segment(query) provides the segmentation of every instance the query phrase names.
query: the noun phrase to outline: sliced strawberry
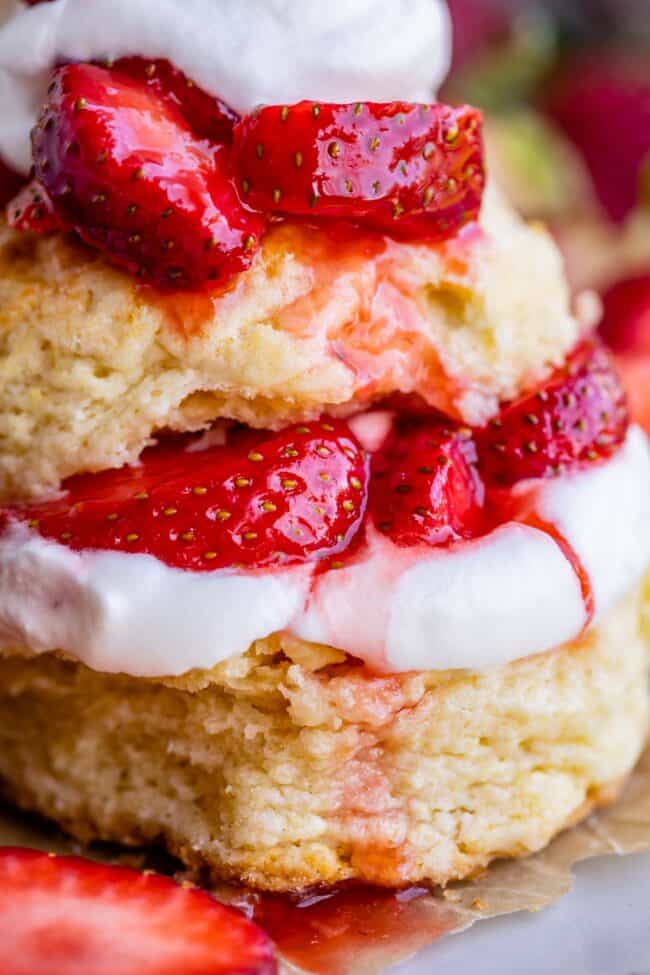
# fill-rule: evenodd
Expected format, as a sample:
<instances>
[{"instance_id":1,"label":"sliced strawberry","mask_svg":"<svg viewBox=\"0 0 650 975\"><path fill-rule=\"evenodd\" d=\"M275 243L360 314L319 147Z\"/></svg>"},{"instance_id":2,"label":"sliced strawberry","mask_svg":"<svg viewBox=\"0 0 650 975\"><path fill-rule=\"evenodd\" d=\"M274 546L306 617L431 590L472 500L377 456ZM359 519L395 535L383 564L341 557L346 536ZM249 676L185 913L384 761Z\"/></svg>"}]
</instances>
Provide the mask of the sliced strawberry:
<instances>
[{"instance_id":1,"label":"sliced strawberry","mask_svg":"<svg viewBox=\"0 0 650 975\"><path fill-rule=\"evenodd\" d=\"M231 174L230 154L227 147L212 147L194 135L176 107L145 86L116 73L92 65L74 64L56 70L49 92L49 98L33 136L35 174L49 194L57 213L89 243L105 252L111 261L164 288L198 288L212 282L226 282L233 274L249 266L265 227L264 219L241 205Z\"/></svg>"},{"instance_id":2,"label":"sliced strawberry","mask_svg":"<svg viewBox=\"0 0 650 975\"><path fill-rule=\"evenodd\" d=\"M557 369L542 388L505 406L497 418L476 434L481 471L487 483L512 484L523 479L554 476L570 469L609 458L622 443L629 425L628 405L622 385L609 356L600 344L587 340L575 350L564 367Z\"/></svg>"},{"instance_id":3,"label":"sliced strawberry","mask_svg":"<svg viewBox=\"0 0 650 975\"><path fill-rule=\"evenodd\" d=\"M403 103L322 104L305 101L291 107L266 107L244 118L235 128L235 149L241 190L245 200L259 210L316 218L339 218L358 222L399 238L434 239L449 237L478 215L484 183L480 113L471 108Z\"/></svg>"},{"instance_id":4,"label":"sliced strawberry","mask_svg":"<svg viewBox=\"0 0 650 975\"><path fill-rule=\"evenodd\" d=\"M636 64L630 56L624 59L607 56L589 56L580 60L572 59L568 68L556 81L547 102L547 109L582 153L591 174L598 197L614 222L623 220L639 201L641 175L644 162L650 155L650 73L644 60Z\"/></svg>"},{"instance_id":5,"label":"sliced strawberry","mask_svg":"<svg viewBox=\"0 0 650 975\"><path fill-rule=\"evenodd\" d=\"M56 857L35 850L0 847L0 970L3 975L180 975L275 975L277 969L271 942L262 930L236 910L226 907L199 889L183 887L163 876L93 862L79 857Z\"/></svg>"},{"instance_id":6,"label":"sliced strawberry","mask_svg":"<svg viewBox=\"0 0 650 975\"><path fill-rule=\"evenodd\" d=\"M345 422L326 418L318 422L291 427L277 433L241 430L231 433L228 444L195 451L196 440L170 442L145 452L138 466L76 477L66 482L66 493L56 500L0 509L0 526L17 521L26 522L45 537L59 540L74 549L116 550L151 554L170 565L200 571L237 566L256 567L321 558L345 548L358 528L365 509L367 485L366 464L362 450Z\"/></svg>"},{"instance_id":7,"label":"sliced strawberry","mask_svg":"<svg viewBox=\"0 0 650 975\"><path fill-rule=\"evenodd\" d=\"M618 282L608 289L602 296L604 312L600 332L606 343L617 353L650 355L650 273Z\"/></svg>"},{"instance_id":8,"label":"sliced strawberry","mask_svg":"<svg viewBox=\"0 0 650 975\"><path fill-rule=\"evenodd\" d=\"M54 210L52 203L43 187L35 180L31 180L14 198L7 206L7 218L10 225L16 230L32 232L44 233L68 229L65 223Z\"/></svg>"},{"instance_id":9,"label":"sliced strawberry","mask_svg":"<svg viewBox=\"0 0 650 975\"><path fill-rule=\"evenodd\" d=\"M395 426L380 449L372 458L369 510L377 528L398 544L407 546L424 543L438 545L477 534L482 516L483 488L475 466L476 454L470 430L447 425L442 419L426 419L402 418Z\"/></svg>"},{"instance_id":10,"label":"sliced strawberry","mask_svg":"<svg viewBox=\"0 0 650 975\"><path fill-rule=\"evenodd\" d=\"M0 160L0 207L4 207L19 191L25 183L25 178L16 172Z\"/></svg>"},{"instance_id":11,"label":"sliced strawberry","mask_svg":"<svg viewBox=\"0 0 650 975\"><path fill-rule=\"evenodd\" d=\"M147 59L134 56L117 60L112 65L113 70L122 72L155 92L158 96L167 98L175 104L196 135L218 143L232 143L233 127L239 118L238 114L224 102L208 94L168 61L163 59Z\"/></svg>"}]
</instances>

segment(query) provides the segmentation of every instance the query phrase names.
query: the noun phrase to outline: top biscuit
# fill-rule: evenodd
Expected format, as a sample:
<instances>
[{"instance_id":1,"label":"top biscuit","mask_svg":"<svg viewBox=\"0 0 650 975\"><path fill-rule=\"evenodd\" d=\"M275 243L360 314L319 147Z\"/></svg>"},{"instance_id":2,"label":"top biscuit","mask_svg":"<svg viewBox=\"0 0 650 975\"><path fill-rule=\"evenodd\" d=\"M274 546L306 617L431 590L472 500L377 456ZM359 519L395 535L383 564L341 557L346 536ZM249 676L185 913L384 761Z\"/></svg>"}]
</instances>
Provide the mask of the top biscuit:
<instances>
[{"instance_id":1,"label":"top biscuit","mask_svg":"<svg viewBox=\"0 0 650 975\"><path fill-rule=\"evenodd\" d=\"M336 237L304 225L279 225L269 233L251 269L240 276L229 291L217 297L190 295L160 297L65 236L35 237L0 228L0 496L32 496L55 490L65 476L133 463L158 430L201 431L221 417L260 427L278 427L327 412L351 413L395 393L418 394L432 406L471 425L482 425L497 411L499 402L511 398L561 362L580 334L571 312L560 257L548 234L517 219L491 189L487 194L480 226L470 226L457 238L435 246L404 244L363 236Z\"/></svg>"}]
</instances>

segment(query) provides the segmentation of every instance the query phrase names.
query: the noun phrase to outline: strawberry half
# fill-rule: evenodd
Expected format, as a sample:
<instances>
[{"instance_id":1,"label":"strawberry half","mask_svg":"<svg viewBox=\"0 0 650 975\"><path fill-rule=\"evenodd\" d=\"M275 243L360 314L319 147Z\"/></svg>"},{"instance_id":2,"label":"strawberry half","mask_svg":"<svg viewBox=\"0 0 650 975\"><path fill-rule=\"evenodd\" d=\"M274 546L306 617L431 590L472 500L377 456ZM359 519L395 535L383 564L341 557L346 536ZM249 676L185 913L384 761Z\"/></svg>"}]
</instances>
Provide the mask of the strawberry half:
<instances>
[{"instance_id":1,"label":"strawberry half","mask_svg":"<svg viewBox=\"0 0 650 975\"><path fill-rule=\"evenodd\" d=\"M239 912L220 903L201 890L181 886L163 876L97 863L77 857L57 857L33 850L0 847L0 971L5 975L180 975L275 975L277 968L271 943L263 931Z\"/></svg>"},{"instance_id":2,"label":"strawberry half","mask_svg":"<svg viewBox=\"0 0 650 975\"><path fill-rule=\"evenodd\" d=\"M156 93L159 97L169 99L177 108L197 136L218 143L232 143L233 127L239 118L238 114L224 102L208 94L168 61L163 59L147 59L134 56L119 59L111 65L112 70L121 72Z\"/></svg>"},{"instance_id":3,"label":"strawberry half","mask_svg":"<svg viewBox=\"0 0 650 975\"><path fill-rule=\"evenodd\" d=\"M481 138L482 118L473 108L400 103L323 104L305 101L290 107L275 106L263 108L242 120L235 128L236 167L243 198L254 207L265 211L315 218L337 218L354 221L396 237L433 240L449 237L478 215L485 181Z\"/></svg>"},{"instance_id":4,"label":"strawberry half","mask_svg":"<svg viewBox=\"0 0 650 975\"><path fill-rule=\"evenodd\" d=\"M314 423L290 427L277 434L245 430L232 432L228 444L196 451L197 439L169 442L144 452L139 466L78 476L67 481L65 495L52 501L0 509L0 526L24 521L41 534L77 550L115 550L150 554L170 565L195 571L286 564L324 557L345 548L357 530L365 511L367 484L366 462L361 448L344 421L324 419Z\"/></svg>"},{"instance_id":5,"label":"strawberry half","mask_svg":"<svg viewBox=\"0 0 650 975\"><path fill-rule=\"evenodd\" d=\"M49 194L57 214L87 242L103 251L111 261L163 288L199 288L211 282L225 282L235 273L249 266L265 227L264 218L241 205L232 177L229 148L211 145L195 136L175 105L141 83L94 65L72 64L56 70L45 107L33 135L34 172Z\"/></svg>"},{"instance_id":6,"label":"strawberry half","mask_svg":"<svg viewBox=\"0 0 650 975\"><path fill-rule=\"evenodd\" d=\"M506 405L498 416L481 431L476 432L480 469L487 483L512 484L524 479L554 476L587 464L607 459L615 452L624 439L629 425L629 414L625 392L608 354L598 342L586 341L576 349L564 367L557 369L543 387Z\"/></svg>"},{"instance_id":7,"label":"strawberry half","mask_svg":"<svg viewBox=\"0 0 650 975\"><path fill-rule=\"evenodd\" d=\"M372 459L369 509L376 527L399 545L409 546L423 543L439 545L478 534L481 523L484 491L475 466L476 454L470 430L447 425L442 419L418 419L403 417L395 424L386 441Z\"/></svg>"},{"instance_id":8,"label":"strawberry half","mask_svg":"<svg viewBox=\"0 0 650 975\"><path fill-rule=\"evenodd\" d=\"M7 219L10 226L17 230L31 232L43 233L67 230L66 225L56 212L48 195L42 186L35 179L23 187L7 207Z\"/></svg>"}]
</instances>

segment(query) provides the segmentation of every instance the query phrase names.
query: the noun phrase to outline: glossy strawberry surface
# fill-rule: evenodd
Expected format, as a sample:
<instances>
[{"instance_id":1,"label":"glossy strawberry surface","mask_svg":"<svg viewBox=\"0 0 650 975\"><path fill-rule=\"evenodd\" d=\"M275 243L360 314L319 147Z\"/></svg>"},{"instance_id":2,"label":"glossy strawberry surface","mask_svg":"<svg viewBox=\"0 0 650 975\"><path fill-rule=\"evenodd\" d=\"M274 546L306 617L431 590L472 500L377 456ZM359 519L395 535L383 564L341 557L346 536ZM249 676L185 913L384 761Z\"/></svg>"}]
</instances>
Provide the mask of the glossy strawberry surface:
<instances>
[{"instance_id":1,"label":"glossy strawberry surface","mask_svg":"<svg viewBox=\"0 0 650 975\"><path fill-rule=\"evenodd\" d=\"M43 535L78 550L100 549L150 554L172 566L199 571L246 566L253 567L293 563L326 556L345 548L361 523L367 498L367 464L361 449L345 422L325 418L317 422L290 427L277 434L242 430L231 432L227 444L198 449L197 440L173 440L145 452L138 466L70 478L60 499L0 510L0 521L5 525L22 520Z\"/></svg>"},{"instance_id":2,"label":"glossy strawberry surface","mask_svg":"<svg viewBox=\"0 0 650 975\"><path fill-rule=\"evenodd\" d=\"M335 218L357 222L396 237L435 240L451 236L478 215L484 183L480 113L472 108L404 103L323 104L305 101L295 105L265 107L244 118L235 128L235 152L237 175L243 198L259 210L314 219Z\"/></svg>"},{"instance_id":3,"label":"glossy strawberry surface","mask_svg":"<svg viewBox=\"0 0 650 975\"><path fill-rule=\"evenodd\" d=\"M629 414L625 392L610 357L600 343L588 341L580 345L561 368L555 370L547 382L533 392L505 405L498 416L484 430L476 432L480 470L487 483L512 484L523 479L556 476L578 467L607 459L616 451L623 441L629 425Z\"/></svg>"},{"instance_id":4,"label":"glossy strawberry surface","mask_svg":"<svg viewBox=\"0 0 650 975\"><path fill-rule=\"evenodd\" d=\"M476 454L471 431L445 422L443 418L415 419L407 417L396 423L383 446L372 458L369 511L377 528L400 545L428 544L437 545L480 533L484 490L476 468Z\"/></svg>"},{"instance_id":5,"label":"glossy strawberry surface","mask_svg":"<svg viewBox=\"0 0 650 975\"><path fill-rule=\"evenodd\" d=\"M265 219L242 205L233 181L229 150L196 137L175 105L137 81L132 81L123 74L91 65L75 64L58 69L50 86L48 100L33 135L35 174L48 193L58 215L88 243L102 250L112 261L162 288L200 288L228 282L233 274L249 266L265 227Z\"/></svg>"},{"instance_id":6,"label":"glossy strawberry surface","mask_svg":"<svg viewBox=\"0 0 650 975\"><path fill-rule=\"evenodd\" d=\"M168 61L163 59L149 59L133 56L116 60L112 65L112 70L123 73L158 95L175 105L196 135L216 143L228 143L232 141L233 128L239 117L237 113L221 100L208 94Z\"/></svg>"},{"instance_id":7,"label":"glossy strawberry surface","mask_svg":"<svg viewBox=\"0 0 650 975\"><path fill-rule=\"evenodd\" d=\"M271 942L261 929L234 909L224 906L199 889L182 887L164 876L98 863L76 857L56 857L35 850L0 847L0 971L5 975L180 975L275 975L277 967Z\"/></svg>"}]
</instances>

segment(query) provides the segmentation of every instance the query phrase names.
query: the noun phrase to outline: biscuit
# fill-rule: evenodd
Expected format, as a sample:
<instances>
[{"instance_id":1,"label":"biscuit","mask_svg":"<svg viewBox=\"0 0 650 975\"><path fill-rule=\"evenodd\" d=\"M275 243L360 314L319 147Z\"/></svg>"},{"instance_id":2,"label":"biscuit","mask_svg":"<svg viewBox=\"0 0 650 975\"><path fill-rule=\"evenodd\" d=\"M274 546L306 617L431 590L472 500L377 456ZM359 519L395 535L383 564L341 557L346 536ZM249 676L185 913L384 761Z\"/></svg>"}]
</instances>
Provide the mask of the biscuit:
<instances>
[{"instance_id":1,"label":"biscuit","mask_svg":"<svg viewBox=\"0 0 650 975\"><path fill-rule=\"evenodd\" d=\"M157 430L200 430L222 417L255 426L276 428L327 412L350 413L394 393L420 393L434 406L473 425L481 425L524 386L541 380L552 365L561 364L580 330L570 313L559 253L543 229L528 227L506 209L493 192L487 194L481 228L468 227L460 237L433 248L353 236L334 241L323 231L284 224L272 230L251 269L239 277L232 290L214 300L202 295L161 297L65 236L36 237L0 227L0 496L35 496L58 488L61 479L74 473L116 467L135 461Z\"/></svg>"},{"instance_id":2,"label":"biscuit","mask_svg":"<svg viewBox=\"0 0 650 975\"><path fill-rule=\"evenodd\" d=\"M273 890L297 890L313 884L358 880L380 885L443 884L474 873L496 857L517 857L543 848L556 833L614 795L643 748L648 724L647 647L642 635L639 594L629 597L579 640L547 653L481 672L455 671L379 676L341 652L274 635L209 672L193 672L181 678L152 680L97 673L58 655L30 658L15 653L0 660L0 780L6 796L55 820L83 841L98 838L126 843L161 842L191 868L213 877Z\"/></svg>"}]
</instances>

